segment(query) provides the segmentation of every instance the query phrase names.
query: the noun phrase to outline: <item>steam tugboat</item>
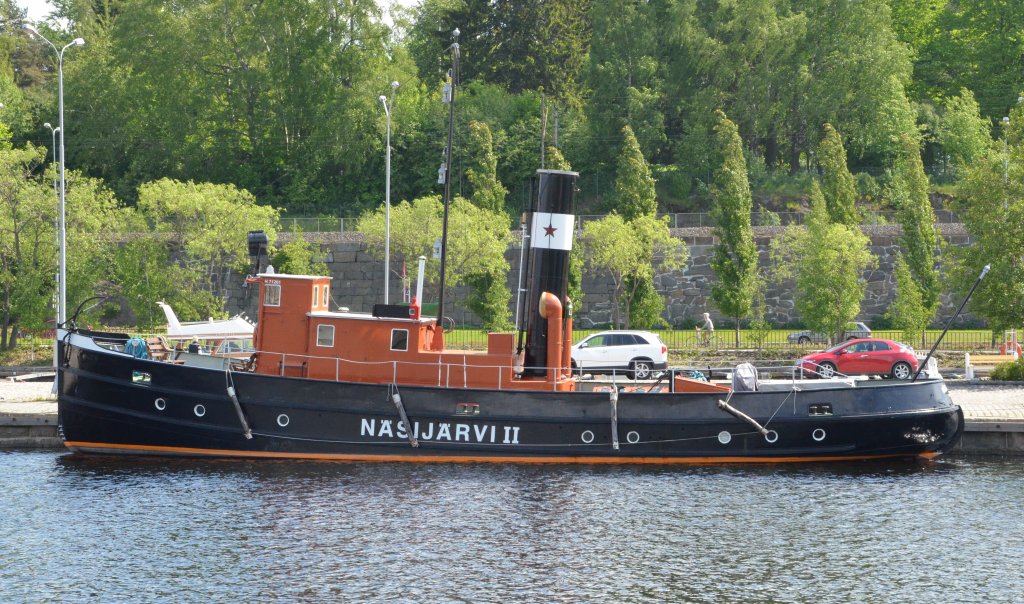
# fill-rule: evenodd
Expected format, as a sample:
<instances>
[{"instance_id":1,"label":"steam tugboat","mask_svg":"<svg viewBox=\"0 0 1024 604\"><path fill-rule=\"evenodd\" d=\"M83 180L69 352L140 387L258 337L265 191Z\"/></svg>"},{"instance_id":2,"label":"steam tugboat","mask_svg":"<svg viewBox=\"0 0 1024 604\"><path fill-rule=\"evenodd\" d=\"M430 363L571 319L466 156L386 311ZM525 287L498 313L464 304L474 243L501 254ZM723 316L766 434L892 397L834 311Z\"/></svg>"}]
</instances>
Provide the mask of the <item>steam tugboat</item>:
<instances>
[{"instance_id":1,"label":"steam tugboat","mask_svg":"<svg viewBox=\"0 0 1024 604\"><path fill-rule=\"evenodd\" d=\"M963 430L963 413L950 400L942 380L838 382L799 380L769 384L734 380L733 387L698 381L670 369L655 383L612 384L587 390L571 369L572 313L567 291L576 172L539 170L538 191L527 217L529 249L525 309L515 333L489 333L486 352L446 349L442 300L436 317L421 317L419 306L379 305L372 314L330 310L330 277L259 273L248 279L259 295L254 355L246 362L215 368L137 357L126 350L129 335L78 329L70 322L58 332L58 403L61 432L68 449L81 453L170 455L382 461L467 462L680 463L777 462L934 457L956 444ZM445 177L445 241L450 169ZM453 107L456 64L450 91Z\"/></svg>"},{"instance_id":2,"label":"steam tugboat","mask_svg":"<svg viewBox=\"0 0 1024 604\"><path fill-rule=\"evenodd\" d=\"M907 382L871 381L843 383L803 380L741 388L701 382L669 370L660 382L585 391L570 368L572 317L566 294L575 172L539 171L539 194L531 213L525 342L518 351L514 333L490 333L486 352L449 350L440 318L419 316L418 306L379 306L373 314L330 311L330 277L261 273L249 280L260 292L254 354L244 366L215 369L137 358L123 351L129 336L67 328L60 332L59 413L66 447L79 452L364 460L631 463L774 462L936 456L956 443L963 429L962 411L950 401L941 378Z\"/></svg>"}]
</instances>

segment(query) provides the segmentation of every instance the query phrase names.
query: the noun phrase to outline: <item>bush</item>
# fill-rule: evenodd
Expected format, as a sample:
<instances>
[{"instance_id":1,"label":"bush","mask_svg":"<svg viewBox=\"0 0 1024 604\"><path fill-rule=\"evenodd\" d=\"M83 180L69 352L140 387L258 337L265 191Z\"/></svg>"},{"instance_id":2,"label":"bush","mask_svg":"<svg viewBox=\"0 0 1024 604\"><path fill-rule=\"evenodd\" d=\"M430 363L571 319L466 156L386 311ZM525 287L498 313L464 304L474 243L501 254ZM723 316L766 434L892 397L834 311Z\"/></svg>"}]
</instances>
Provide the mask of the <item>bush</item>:
<instances>
[{"instance_id":1,"label":"bush","mask_svg":"<svg viewBox=\"0 0 1024 604\"><path fill-rule=\"evenodd\" d=\"M1020 357L1017 361L1002 363L996 366L990 375L990 380L1011 381L1024 381L1024 357Z\"/></svg>"}]
</instances>

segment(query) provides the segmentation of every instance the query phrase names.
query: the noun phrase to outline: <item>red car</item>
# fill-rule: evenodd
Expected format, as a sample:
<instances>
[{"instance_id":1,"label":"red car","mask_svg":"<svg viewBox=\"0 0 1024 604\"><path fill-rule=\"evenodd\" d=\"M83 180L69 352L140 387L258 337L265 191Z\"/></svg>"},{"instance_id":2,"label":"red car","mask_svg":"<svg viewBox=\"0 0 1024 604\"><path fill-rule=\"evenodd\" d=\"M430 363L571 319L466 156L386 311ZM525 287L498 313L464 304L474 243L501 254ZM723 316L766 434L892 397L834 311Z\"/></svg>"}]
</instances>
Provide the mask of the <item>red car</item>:
<instances>
[{"instance_id":1,"label":"red car","mask_svg":"<svg viewBox=\"0 0 1024 604\"><path fill-rule=\"evenodd\" d=\"M912 348L904 344L885 339L873 338L864 338L847 341L821 352L806 355L797 362L797 367L801 369L804 376L817 376L829 379L837 374L851 375L858 374L875 374L902 380L910 379L916 373L919 363L916 355Z\"/></svg>"}]
</instances>

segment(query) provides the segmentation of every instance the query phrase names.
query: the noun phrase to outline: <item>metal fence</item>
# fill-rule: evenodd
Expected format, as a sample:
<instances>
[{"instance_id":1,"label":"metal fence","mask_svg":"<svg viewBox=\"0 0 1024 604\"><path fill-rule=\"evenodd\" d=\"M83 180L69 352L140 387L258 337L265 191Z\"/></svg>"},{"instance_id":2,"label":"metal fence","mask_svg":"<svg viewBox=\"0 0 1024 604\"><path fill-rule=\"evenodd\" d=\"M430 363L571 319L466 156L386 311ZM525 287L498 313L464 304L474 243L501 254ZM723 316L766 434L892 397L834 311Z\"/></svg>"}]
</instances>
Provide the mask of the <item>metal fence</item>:
<instances>
[{"instance_id":1,"label":"metal fence","mask_svg":"<svg viewBox=\"0 0 1024 604\"><path fill-rule=\"evenodd\" d=\"M288 217L281 220L283 230L287 232L297 228L304 232L316 233L325 232L342 232L354 230L357 218L351 217ZM804 224L807 212L781 212L773 213L758 211L752 211L751 216L752 224L756 226L768 226L777 224L786 226ZM710 212L693 212L691 213L668 213L660 215L669 217L669 228L688 228L713 227L715 223ZM870 211L863 214L862 224L868 226L894 224L898 221L895 212ZM959 223L959 218L950 210L936 210L935 214L937 223L942 224ZM577 225L580 229L586 222L599 219L606 215L577 215Z\"/></svg>"},{"instance_id":2,"label":"metal fence","mask_svg":"<svg viewBox=\"0 0 1024 604\"><path fill-rule=\"evenodd\" d=\"M658 335L671 352L678 353L773 351L803 354L825 348L826 344L822 342L801 345L789 340L789 335L798 330L773 330L765 332L753 330L740 330L739 343L737 347L735 331L726 329L717 331L709 338L702 337L694 330L650 330ZM964 352L996 352L1008 337L1005 333L988 330L958 330L948 332L937 350L941 352L959 353ZM462 328L448 333L445 338L447 347L460 349L481 350L486 349L487 333L484 329ZM900 330L877 330L872 332L871 337L888 339L907 344L920 353L926 353L941 334L941 330L930 330L911 343ZM588 336L601 330L574 330L574 341L578 342Z\"/></svg>"},{"instance_id":3,"label":"metal fence","mask_svg":"<svg viewBox=\"0 0 1024 604\"><path fill-rule=\"evenodd\" d=\"M308 233L344 232L354 230L358 218L350 217L287 217L281 219L282 230L286 232L297 230Z\"/></svg>"}]
</instances>

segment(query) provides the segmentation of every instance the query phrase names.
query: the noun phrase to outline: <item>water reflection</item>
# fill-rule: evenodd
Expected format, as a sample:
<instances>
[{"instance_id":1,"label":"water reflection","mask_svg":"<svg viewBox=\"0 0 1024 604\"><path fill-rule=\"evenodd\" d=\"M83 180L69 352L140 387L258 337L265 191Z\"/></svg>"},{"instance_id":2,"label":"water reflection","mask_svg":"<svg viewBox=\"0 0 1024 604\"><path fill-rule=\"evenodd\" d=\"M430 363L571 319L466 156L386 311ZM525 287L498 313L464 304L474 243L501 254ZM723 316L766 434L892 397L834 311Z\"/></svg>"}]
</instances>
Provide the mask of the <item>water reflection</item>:
<instances>
[{"instance_id":1,"label":"water reflection","mask_svg":"<svg viewBox=\"0 0 1024 604\"><path fill-rule=\"evenodd\" d=\"M1016 564L1024 552L1024 536L1015 531L1024 499L1024 472L1019 461L946 458L938 462L741 466L647 466L425 465L86 457L48 453L0 453L0 508L17 522L0 523L0 589L4 602L63 601L451 601L524 601L709 602L732 601L821 602L938 600L949 601L1013 601L1024 589Z\"/></svg>"}]
</instances>

